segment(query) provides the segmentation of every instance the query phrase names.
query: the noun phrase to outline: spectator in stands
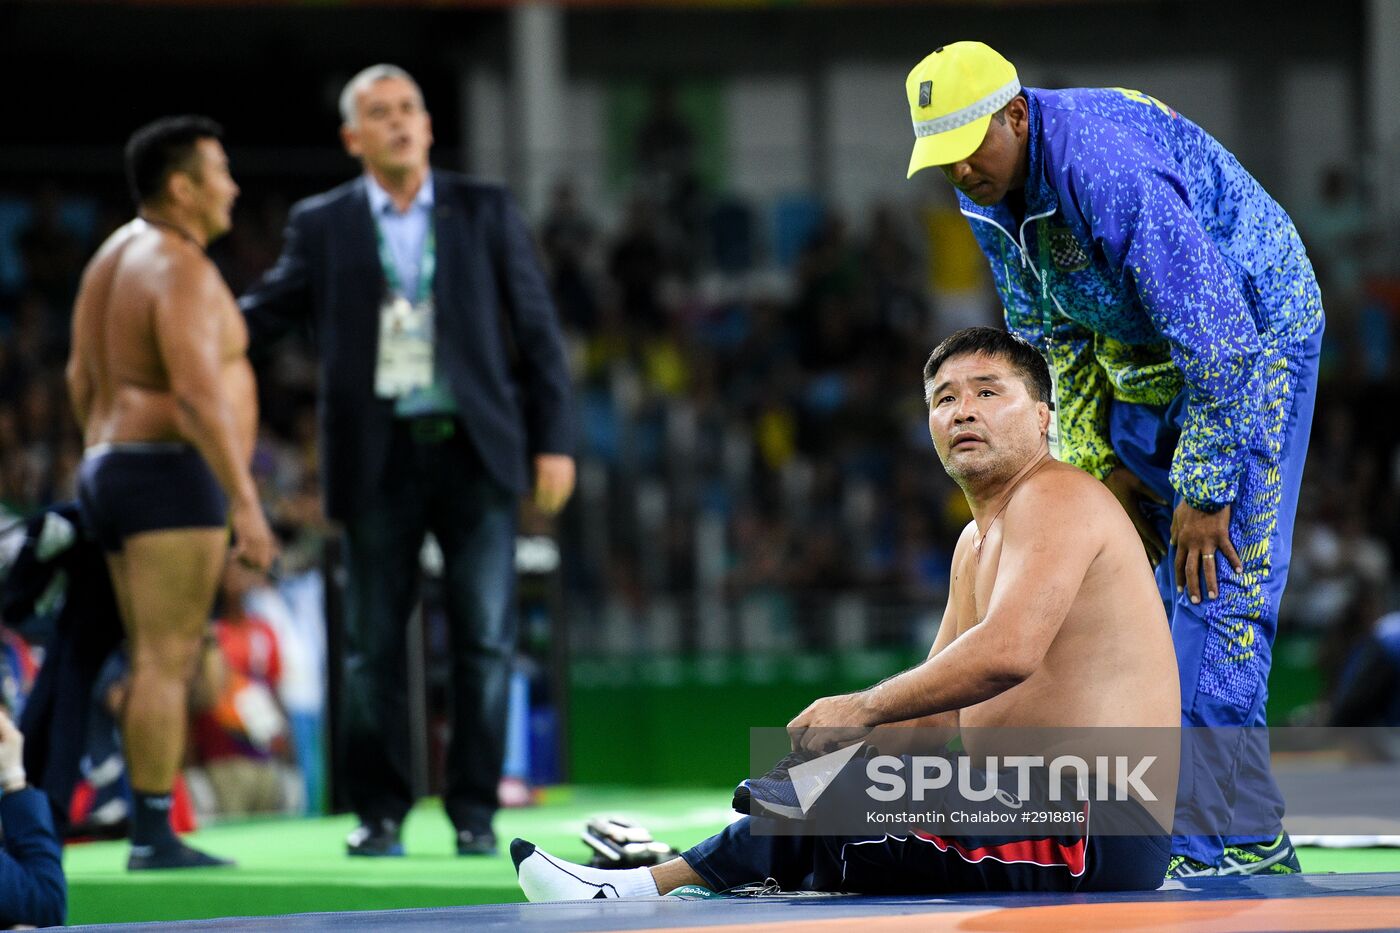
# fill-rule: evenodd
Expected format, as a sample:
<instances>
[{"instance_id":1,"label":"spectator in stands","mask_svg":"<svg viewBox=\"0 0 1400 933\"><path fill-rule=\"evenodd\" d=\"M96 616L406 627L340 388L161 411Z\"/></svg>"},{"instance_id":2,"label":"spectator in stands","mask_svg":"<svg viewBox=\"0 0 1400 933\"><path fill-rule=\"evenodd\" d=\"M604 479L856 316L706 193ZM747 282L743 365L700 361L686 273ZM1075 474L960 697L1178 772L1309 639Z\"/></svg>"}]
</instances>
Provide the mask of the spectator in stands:
<instances>
[{"instance_id":1,"label":"spectator in stands","mask_svg":"<svg viewBox=\"0 0 1400 933\"><path fill-rule=\"evenodd\" d=\"M293 760L287 716L277 695L282 669L277 634L267 621L246 611L245 600L261 581L261 576L232 561L227 566L220 586L221 613L213 625L214 639L206 645L200 677L193 694L194 716L191 733L193 753L211 787L215 814L224 817L284 811L290 802L287 789L296 784L285 779Z\"/></svg>"},{"instance_id":2,"label":"spectator in stands","mask_svg":"<svg viewBox=\"0 0 1400 933\"><path fill-rule=\"evenodd\" d=\"M61 192L54 185L43 185L32 203L32 217L30 223L17 237L17 243L25 268L27 284L43 298L46 305L55 309L68 308L71 304L82 268L81 246L77 237L63 224Z\"/></svg>"},{"instance_id":3,"label":"spectator in stands","mask_svg":"<svg viewBox=\"0 0 1400 933\"><path fill-rule=\"evenodd\" d=\"M1331 699L1330 726L1400 726L1400 612L1391 612L1376 620L1348 658Z\"/></svg>"},{"instance_id":4,"label":"spectator in stands","mask_svg":"<svg viewBox=\"0 0 1400 933\"><path fill-rule=\"evenodd\" d=\"M596 255L597 231L580 206L575 186L568 182L562 182L555 187L550 208L541 228L540 243L562 323L568 328L588 331L597 327Z\"/></svg>"},{"instance_id":5,"label":"spectator in stands","mask_svg":"<svg viewBox=\"0 0 1400 933\"><path fill-rule=\"evenodd\" d=\"M1318 651L1318 664L1323 675L1324 695L1320 714L1314 717L1321 724L1336 726L1400 726L1400 611L1384 612L1384 581L1372 582L1362 580L1356 582L1351 599L1325 634Z\"/></svg>"}]
</instances>

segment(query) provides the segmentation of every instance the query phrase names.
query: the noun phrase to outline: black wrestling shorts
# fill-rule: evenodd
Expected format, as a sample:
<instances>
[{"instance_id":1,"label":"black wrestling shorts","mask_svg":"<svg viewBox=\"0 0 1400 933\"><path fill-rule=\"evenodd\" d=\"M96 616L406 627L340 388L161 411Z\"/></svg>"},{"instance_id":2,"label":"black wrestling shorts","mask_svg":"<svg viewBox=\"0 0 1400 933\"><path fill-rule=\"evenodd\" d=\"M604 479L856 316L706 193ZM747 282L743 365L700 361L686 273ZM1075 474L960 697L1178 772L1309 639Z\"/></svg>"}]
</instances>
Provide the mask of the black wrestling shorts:
<instances>
[{"instance_id":1,"label":"black wrestling shorts","mask_svg":"<svg viewBox=\"0 0 1400 933\"><path fill-rule=\"evenodd\" d=\"M227 499L202 455L194 447L180 443L119 443L94 446L86 452L79 472L79 500L83 515L105 552L120 552L126 538L145 532L168 529L225 527L227 519Z\"/></svg>"}]
</instances>

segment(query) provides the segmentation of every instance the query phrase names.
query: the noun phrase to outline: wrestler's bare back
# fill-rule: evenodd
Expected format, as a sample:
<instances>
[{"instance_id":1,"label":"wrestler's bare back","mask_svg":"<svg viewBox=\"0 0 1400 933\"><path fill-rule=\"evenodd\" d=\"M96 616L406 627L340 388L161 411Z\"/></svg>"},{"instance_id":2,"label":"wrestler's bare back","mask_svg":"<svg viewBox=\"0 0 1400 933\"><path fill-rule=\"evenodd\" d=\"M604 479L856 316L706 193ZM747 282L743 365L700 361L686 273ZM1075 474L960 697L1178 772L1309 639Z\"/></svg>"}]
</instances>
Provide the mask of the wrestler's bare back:
<instances>
[{"instance_id":1,"label":"wrestler's bare back","mask_svg":"<svg viewBox=\"0 0 1400 933\"><path fill-rule=\"evenodd\" d=\"M215 267L198 245L163 227L136 218L111 235L88 265L75 304L73 324L73 364L82 368L88 388L87 399L76 399L87 448L102 443L182 440L177 406L164 353L174 344L160 329L176 325L181 316L157 314L161 306L177 306L183 313L207 316L199 328L200 338L212 341L217 377L209 387L221 392L234 418L236 439L246 460L251 454L256 431L257 405L254 377L246 358L247 330L233 297Z\"/></svg>"},{"instance_id":2,"label":"wrestler's bare back","mask_svg":"<svg viewBox=\"0 0 1400 933\"><path fill-rule=\"evenodd\" d=\"M998 581L1005 532L1044 536L1046 545L1053 547L1057 531L1043 519L1042 497L1075 497L1075 509L1097 549L1068 612L1040 664L1027 679L992 698L959 711L960 728L990 727L1175 726L1179 725L1179 687L1174 653L1162 602L1138 536L1127 515L1106 487L1083 471L1053 461L1026 480L997 521L992 522L978 558L974 545L977 529L970 523L959 542L954 556L949 611L958 636L985 619Z\"/></svg>"}]
</instances>

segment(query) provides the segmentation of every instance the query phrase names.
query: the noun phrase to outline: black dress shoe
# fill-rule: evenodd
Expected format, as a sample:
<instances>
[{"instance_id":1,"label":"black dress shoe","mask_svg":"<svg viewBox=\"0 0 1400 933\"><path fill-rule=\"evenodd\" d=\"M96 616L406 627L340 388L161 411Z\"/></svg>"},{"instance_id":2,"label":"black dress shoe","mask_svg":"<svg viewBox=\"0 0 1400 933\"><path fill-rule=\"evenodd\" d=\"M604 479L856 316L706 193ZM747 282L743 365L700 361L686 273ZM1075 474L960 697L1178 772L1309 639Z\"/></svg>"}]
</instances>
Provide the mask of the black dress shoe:
<instances>
[{"instance_id":1,"label":"black dress shoe","mask_svg":"<svg viewBox=\"0 0 1400 933\"><path fill-rule=\"evenodd\" d=\"M456 849L458 855L493 855L497 853L497 839L490 829L484 830L459 830L456 835Z\"/></svg>"},{"instance_id":2,"label":"black dress shoe","mask_svg":"<svg viewBox=\"0 0 1400 933\"><path fill-rule=\"evenodd\" d=\"M388 818L361 824L347 836L347 854L353 856L386 857L398 857L405 855L400 836L400 824Z\"/></svg>"},{"instance_id":3,"label":"black dress shoe","mask_svg":"<svg viewBox=\"0 0 1400 933\"><path fill-rule=\"evenodd\" d=\"M190 868L233 867L236 862L206 853L177 841L176 843L162 848L148 845L131 845L127 867L128 871L161 870Z\"/></svg>"}]
</instances>

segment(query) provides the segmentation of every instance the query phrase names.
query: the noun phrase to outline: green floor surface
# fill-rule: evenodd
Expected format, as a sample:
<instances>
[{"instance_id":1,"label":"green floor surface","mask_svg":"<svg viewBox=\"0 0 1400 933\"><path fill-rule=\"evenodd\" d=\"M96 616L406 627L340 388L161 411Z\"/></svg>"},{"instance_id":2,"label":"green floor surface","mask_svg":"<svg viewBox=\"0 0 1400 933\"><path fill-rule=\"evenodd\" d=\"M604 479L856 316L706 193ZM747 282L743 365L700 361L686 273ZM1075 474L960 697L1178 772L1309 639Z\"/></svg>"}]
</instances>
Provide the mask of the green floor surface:
<instances>
[{"instance_id":1,"label":"green floor surface","mask_svg":"<svg viewBox=\"0 0 1400 933\"><path fill-rule=\"evenodd\" d=\"M503 852L495 857L456 857L450 823L436 800L424 801L411 814L405 826L406 858L352 858L344 855L344 838L356 823L350 816L213 826L185 838L192 844L238 861L238 868L128 874L125 870L126 843L91 843L67 847L64 861L70 888L70 924L264 915L320 911L433 907L523 900L506 849L512 836L524 837L563 857L586 860L588 851L578 837L587 818L605 813L631 818L650 828L657 838L684 849L722 828L729 820L729 795L716 790L639 793L636 789L553 788L538 807L502 811L495 821Z\"/></svg>"},{"instance_id":2,"label":"green floor surface","mask_svg":"<svg viewBox=\"0 0 1400 933\"><path fill-rule=\"evenodd\" d=\"M437 801L424 801L411 815L405 827L406 858L395 859L350 858L344 855L344 837L355 825L351 816L214 826L186 838L193 844L238 860L238 868L128 874L125 870L126 843L97 843L69 846L64 857L70 888L70 924L189 919L328 911L432 907L522 900L505 847L513 836L522 836L563 857L584 860L588 852L577 837L588 817L603 814L623 816L647 826L657 838L684 849L722 828L730 820L729 795L723 789L639 791L633 788L552 788L538 807L504 811L496 819L503 853L495 857L455 857L450 826ZM1299 854L1306 871L1400 871L1400 849L1343 850L1303 849Z\"/></svg>"}]
</instances>

